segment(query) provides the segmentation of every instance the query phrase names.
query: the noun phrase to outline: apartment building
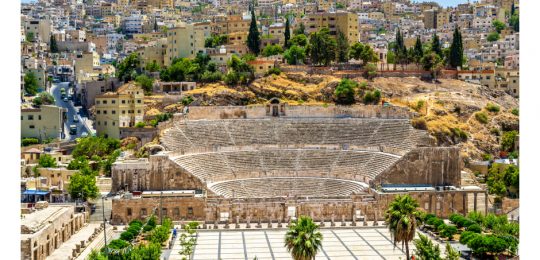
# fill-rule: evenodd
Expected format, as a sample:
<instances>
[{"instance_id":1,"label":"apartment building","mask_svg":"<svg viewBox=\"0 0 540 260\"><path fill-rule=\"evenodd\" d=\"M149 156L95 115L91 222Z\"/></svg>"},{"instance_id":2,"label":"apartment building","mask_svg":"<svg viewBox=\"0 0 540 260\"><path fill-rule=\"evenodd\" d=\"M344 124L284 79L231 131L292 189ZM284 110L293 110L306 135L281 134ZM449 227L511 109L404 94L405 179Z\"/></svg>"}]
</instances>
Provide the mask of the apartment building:
<instances>
[{"instance_id":1,"label":"apartment building","mask_svg":"<svg viewBox=\"0 0 540 260\"><path fill-rule=\"evenodd\" d=\"M25 22L24 25L24 30L27 36L30 34L34 35L33 36L34 41L46 42L48 43L50 39L50 35L53 29L51 21L43 19L39 20L30 20Z\"/></svg>"},{"instance_id":2,"label":"apartment building","mask_svg":"<svg viewBox=\"0 0 540 260\"><path fill-rule=\"evenodd\" d=\"M164 66L169 66L175 58L179 57L184 58L194 58L199 53L205 53L206 51L205 46L204 48L205 39L211 36L210 22L201 23L187 24L169 29L167 33L167 45L164 62Z\"/></svg>"},{"instance_id":3,"label":"apartment building","mask_svg":"<svg viewBox=\"0 0 540 260\"><path fill-rule=\"evenodd\" d=\"M144 92L141 87L133 83L128 83L119 88L116 92L109 92L95 97L95 127L98 135L102 135L113 138L120 138L120 128L127 127L134 127L136 123L143 121L144 113L144 104L143 100L144 96Z\"/></svg>"},{"instance_id":4,"label":"apartment building","mask_svg":"<svg viewBox=\"0 0 540 260\"><path fill-rule=\"evenodd\" d=\"M330 34L336 36L338 31L344 33L348 40L351 45L359 40L358 19L358 15L353 13L343 12L325 12L321 13L307 14L304 19L304 23L306 27L306 32L310 33L318 31L324 27L329 28Z\"/></svg>"},{"instance_id":5,"label":"apartment building","mask_svg":"<svg viewBox=\"0 0 540 260\"><path fill-rule=\"evenodd\" d=\"M150 63L154 62L161 67L164 67L165 56L167 48L167 39L163 38L155 41L150 42L149 44L136 50L141 62L141 67L146 67Z\"/></svg>"},{"instance_id":6,"label":"apartment building","mask_svg":"<svg viewBox=\"0 0 540 260\"><path fill-rule=\"evenodd\" d=\"M228 34L238 32L248 32L251 20L252 19L244 19L242 15L229 15L227 16L220 16L214 17L213 24L212 32L216 34Z\"/></svg>"},{"instance_id":7,"label":"apartment building","mask_svg":"<svg viewBox=\"0 0 540 260\"><path fill-rule=\"evenodd\" d=\"M42 105L39 107L25 107L21 108L21 138L36 138L40 140L51 138L61 138L64 134L64 130L63 126L65 121L67 110L61 107L50 105Z\"/></svg>"}]
</instances>

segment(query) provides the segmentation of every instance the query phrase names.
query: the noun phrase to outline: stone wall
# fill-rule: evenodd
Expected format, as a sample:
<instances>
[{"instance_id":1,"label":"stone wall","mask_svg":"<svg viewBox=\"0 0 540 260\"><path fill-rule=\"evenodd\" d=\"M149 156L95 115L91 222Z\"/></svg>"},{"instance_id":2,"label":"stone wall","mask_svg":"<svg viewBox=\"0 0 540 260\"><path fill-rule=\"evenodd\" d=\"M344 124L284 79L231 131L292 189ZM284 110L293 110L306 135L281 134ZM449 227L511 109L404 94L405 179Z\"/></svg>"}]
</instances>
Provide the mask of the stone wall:
<instances>
[{"instance_id":1,"label":"stone wall","mask_svg":"<svg viewBox=\"0 0 540 260\"><path fill-rule=\"evenodd\" d=\"M147 128L127 127L121 127L120 130L120 139L123 139L127 137L137 137L141 142L137 147L137 149L144 145L145 144L152 141L158 134L158 129L156 128Z\"/></svg>"},{"instance_id":2,"label":"stone wall","mask_svg":"<svg viewBox=\"0 0 540 260\"><path fill-rule=\"evenodd\" d=\"M112 167L112 192L116 192L120 190L129 191L166 190L203 190L206 186L195 177L182 169L165 155L153 155L148 159L144 159L132 162L120 161L114 163Z\"/></svg>"},{"instance_id":3,"label":"stone wall","mask_svg":"<svg viewBox=\"0 0 540 260\"><path fill-rule=\"evenodd\" d=\"M426 184L434 186L453 186L460 187L460 173L461 167L459 157L459 148L453 147L422 147L414 149L408 153L400 160L384 172L376 177L372 184L374 187L382 184Z\"/></svg>"},{"instance_id":4,"label":"stone wall","mask_svg":"<svg viewBox=\"0 0 540 260\"><path fill-rule=\"evenodd\" d=\"M333 117L376 118L406 119L412 117L407 108L397 107L393 106L387 107L383 107L379 105L365 105L343 106L330 105L326 107L322 106L311 106L307 105L303 106L284 106L284 110L285 117ZM259 118L266 118L268 113L266 105L255 105L253 106L194 106L189 108L188 119L193 120L203 119L212 120L220 119Z\"/></svg>"},{"instance_id":5,"label":"stone wall","mask_svg":"<svg viewBox=\"0 0 540 260\"><path fill-rule=\"evenodd\" d=\"M162 216L159 214L160 202L163 209L163 217L169 217L172 221L189 220L195 220L204 221L205 217L205 208L206 204L205 199L193 197L164 197L161 202L160 197L154 197L150 198L117 199L112 199L112 217L111 222L113 225L126 224L135 219L143 220L153 213L155 213L158 219Z\"/></svg>"},{"instance_id":6,"label":"stone wall","mask_svg":"<svg viewBox=\"0 0 540 260\"><path fill-rule=\"evenodd\" d=\"M67 208L59 213L53 214L54 218L45 220L40 227L38 231L21 224L21 259L28 259L43 260L50 255L64 242L81 229L88 219L88 213L75 213L73 206L51 206L49 207ZM33 214L39 214L39 212L34 212Z\"/></svg>"}]
</instances>

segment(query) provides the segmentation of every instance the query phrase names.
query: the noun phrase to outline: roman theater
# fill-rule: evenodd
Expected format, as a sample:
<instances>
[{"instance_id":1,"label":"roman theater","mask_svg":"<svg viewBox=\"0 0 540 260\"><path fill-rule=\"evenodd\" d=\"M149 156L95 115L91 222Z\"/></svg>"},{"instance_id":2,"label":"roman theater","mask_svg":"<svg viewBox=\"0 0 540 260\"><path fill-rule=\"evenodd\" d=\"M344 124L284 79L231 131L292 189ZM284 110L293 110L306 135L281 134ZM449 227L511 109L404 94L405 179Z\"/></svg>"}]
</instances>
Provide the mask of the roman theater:
<instances>
[{"instance_id":1,"label":"roman theater","mask_svg":"<svg viewBox=\"0 0 540 260\"><path fill-rule=\"evenodd\" d=\"M267 105L215 107L190 107L186 113L176 114L172 120L161 125L160 145L155 145L149 158L121 158L113 165L112 174L114 194L112 224L124 224L133 219L142 219L153 213L169 217L174 221L198 220L206 226L232 223L266 223L279 225L301 215L311 216L315 221L347 221L355 225L375 220L383 220L385 209L396 194L407 193L416 198L425 211L444 217L454 212L466 213L471 210L485 211L476 203L486 197L485 191L464 189L460 186L460 166L459 147L438 147L426 131L414 129L410 124L411 112L402 107L369 105L347 106L290 106L274 98Z\"/></svg>"}]
</instances>

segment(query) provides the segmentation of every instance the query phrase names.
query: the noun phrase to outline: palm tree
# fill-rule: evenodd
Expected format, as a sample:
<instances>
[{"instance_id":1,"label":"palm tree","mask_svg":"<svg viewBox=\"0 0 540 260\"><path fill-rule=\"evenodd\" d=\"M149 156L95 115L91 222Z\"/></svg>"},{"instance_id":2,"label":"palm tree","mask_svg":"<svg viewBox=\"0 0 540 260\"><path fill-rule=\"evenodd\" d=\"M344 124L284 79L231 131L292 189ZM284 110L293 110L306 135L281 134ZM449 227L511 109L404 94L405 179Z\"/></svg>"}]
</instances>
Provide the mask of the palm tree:
<instances>
[{"instance_id":1,"label":"palm tree","mask_svg":"<svg viewBox=\"0 0 540 260\"><path fill-rule=\"evenodd\" d=\"M306 216L301 216L297 221L292 221L288 231L287 232L285 238L285 247L287 247L288 252L290 252L294 260L310 260L314 259L320 247L323 238L321 233L316 230L320 227L315 224L311 218Z\"/></svg>"},{"instance_id":2,"label":"palm tree","mask_svg":"<svg viewBox=\"0 0 540 260\"><path fill-rule=\"evenodd\" d=\"M408 195L398 195L390 204L386 212L385 218L391 234L393 238L394 246L399 242L400 242L405 246L407 259L410 259L409 254L409 248L408 243L413 240L415 234L415 230L417 226L417 220L420 216L420 213L417 209L419 203Z\"/></svg>"}]
</instances>

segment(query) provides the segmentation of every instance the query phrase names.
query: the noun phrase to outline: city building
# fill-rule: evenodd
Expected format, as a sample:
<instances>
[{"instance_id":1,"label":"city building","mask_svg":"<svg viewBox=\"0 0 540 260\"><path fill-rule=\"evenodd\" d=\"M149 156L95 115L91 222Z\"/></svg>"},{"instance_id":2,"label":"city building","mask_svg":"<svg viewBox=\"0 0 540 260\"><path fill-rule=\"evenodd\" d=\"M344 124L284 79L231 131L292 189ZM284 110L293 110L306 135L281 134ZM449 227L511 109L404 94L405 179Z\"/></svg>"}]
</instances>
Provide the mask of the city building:
<instances>
[{"instance_id":1,"label":"city building","mask_svg":"<svg viewBox=\"0 0 540 260\"><path fill-rule=\"evenodd\" d=\"M141 87L133 83L128 83L119 88L116 92L109 92L96 96L95 101L95 126L97 134L112 138L120 138L120 128L129 127L133 127L139 122L143 122L144 112L144 104L143 100L144 96L144 92Z\"/></svg>"},{"instance_id":2,"label":"city building","mask_svg":"<svg viewBox=\"0 0 540 260\"><path fill-rule=\"evenodd\" d=\"M63 138L64 134L64 124L67 110L64 108L52 105L42 105L39 107L21 107L21 138L36 138L40 140L45 140L51 138L53 139L58 138Z\"/></svg>"},{"instance_id":3,"label":"city building","mask_svg":"<svg viewBox=\"0 0 540 260\"><path fill-rule=\"evenodd\" d=\"M338 31L344 33L350 44L352 44L359 41L358 28L358 15L352 13L342 12L325 12L319 13L307 14L303 20L305 24L306 32L309 33L315 32L325 27L330 30L330 34L336 37Z\"/></svg>"}]
</instances>

